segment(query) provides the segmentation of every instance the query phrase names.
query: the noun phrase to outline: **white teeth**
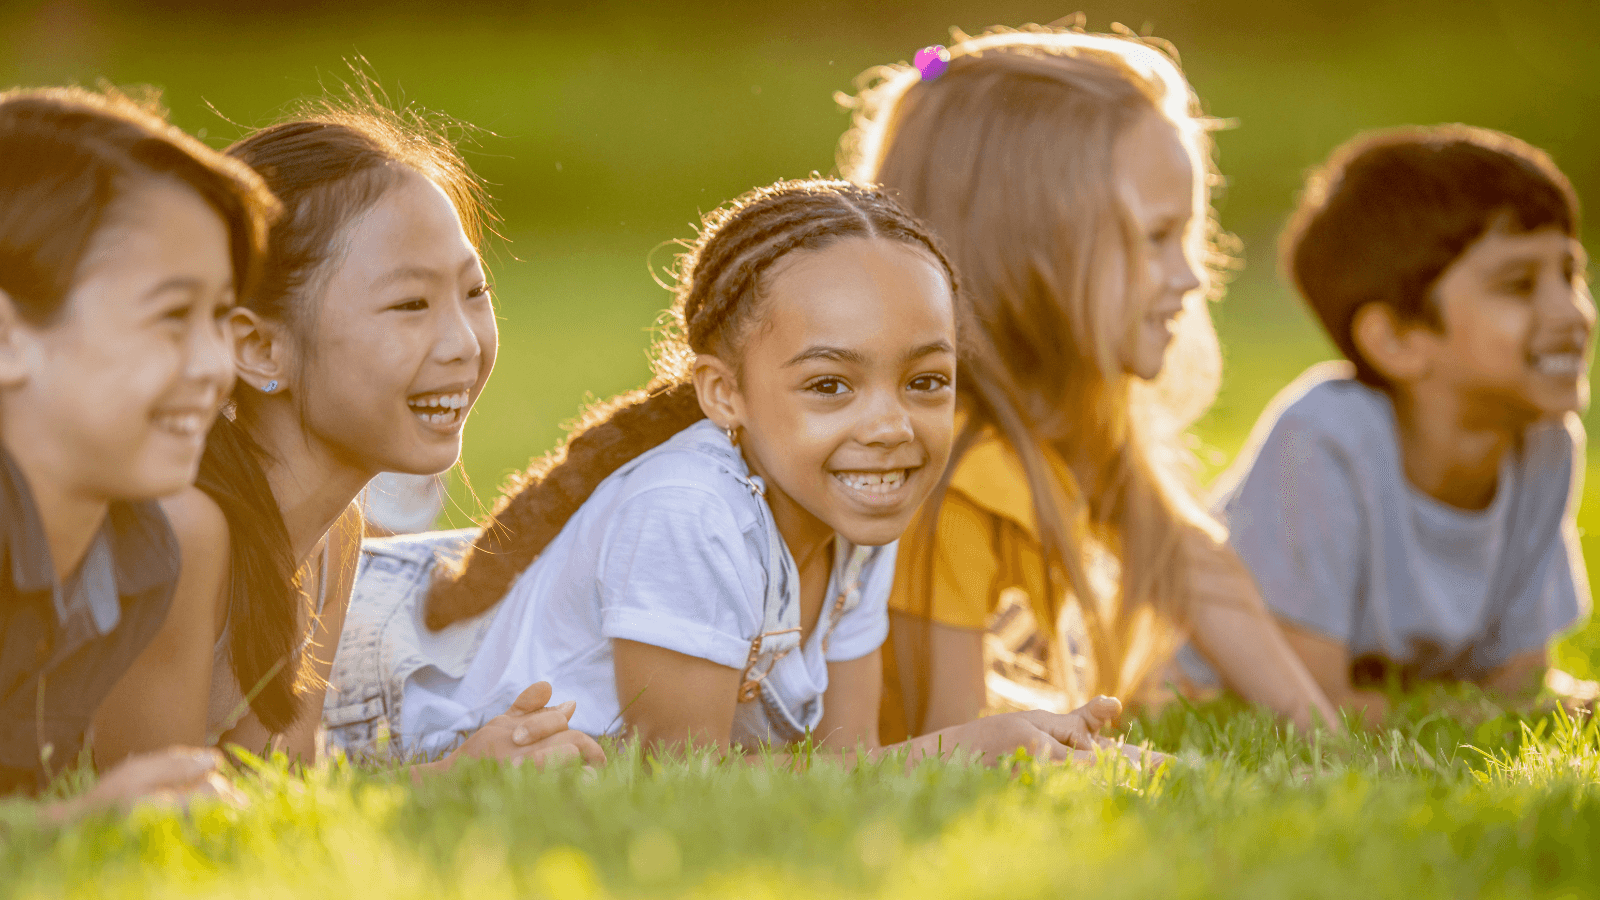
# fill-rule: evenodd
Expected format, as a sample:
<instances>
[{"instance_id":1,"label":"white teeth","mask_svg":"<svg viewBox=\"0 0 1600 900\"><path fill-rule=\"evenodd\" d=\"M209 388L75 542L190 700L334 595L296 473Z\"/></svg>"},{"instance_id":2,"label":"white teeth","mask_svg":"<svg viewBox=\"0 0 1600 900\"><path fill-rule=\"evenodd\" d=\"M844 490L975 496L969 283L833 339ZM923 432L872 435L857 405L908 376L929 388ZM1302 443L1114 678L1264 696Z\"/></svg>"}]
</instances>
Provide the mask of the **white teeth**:
<instances>
[{"instance_id":1,"label":"white teeth","mask_svg":"<svg viewBox=\"0 0 1600 900\"><path fill-rule=\"evenodd\" d=\"M409 406L420 413L426 415L440 409L453 411L465 408L470 403L470 394L464 391L449 393L439 393L419 395L408 399Z\"/></svg>"},{"instance_id":2,"label":"white teeth","mask_svg":"<svg viewBox=\"0 0 1600 900\"><path fill-rule=\"evenodd\" d=\"M834 476L847 487L868 493L887 494L898 488L905 480L908 473L906 469L883 472L835 472Z\"/></svg>"},{"instance_id":3,"label":"white teeth","mask_svg":"<svg viewBox=\"0 0 1600 900\"><path fill-rule=\"evenodd\" d=\"M207 420L200 413L190 412L184 413L168 413L158 414L154 420L154 424L161 429L180 436L191 437L201 433Z\"/></svg>"},{"instance_id":4,"label":"white teeth","mask_svg":"<svg viewBox=\"0 0 1600 900\"><path fill-rule=\"evenodd\" d=\"M1579 353L1546 353L1544 354L1535 354L1532 359L1532 367L1541 374L1549 376L1562 377L1574 377L1582 374L1584 367L1583 355Z\"/></svg>"}]
</instances>

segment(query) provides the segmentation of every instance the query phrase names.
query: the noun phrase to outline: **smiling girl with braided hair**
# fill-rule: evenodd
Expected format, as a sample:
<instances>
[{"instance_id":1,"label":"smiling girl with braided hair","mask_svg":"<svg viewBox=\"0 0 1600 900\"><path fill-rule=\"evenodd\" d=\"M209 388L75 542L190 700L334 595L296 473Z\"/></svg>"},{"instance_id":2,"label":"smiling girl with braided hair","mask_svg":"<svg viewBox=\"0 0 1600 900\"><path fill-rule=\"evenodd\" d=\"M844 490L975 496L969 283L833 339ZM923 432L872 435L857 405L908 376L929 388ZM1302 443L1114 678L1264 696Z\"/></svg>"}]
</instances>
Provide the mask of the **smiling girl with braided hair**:
<instances>
[{"instance_id":1,"label":"smiling girl with braided hair","mask_svg":"<svg viewBox=\"0 0 1600 900\"><path fill-rule=\"evenodd\" d=\"M358 587L338 658L367 661L379 680L326 711L333 741L357 748L373 736L375 716L389 715L406 753L442 753L530 682L548 679L558 697L578 701L573 727L591 734L623 734L673 749L795 742L811 735L825 748L876 750L882 642L897 538L942 477L954 427L957 329L956 275L928 231L877 190L837 181L782 182L748 194L711 216L681 264L671 320L656 348L657 377L645 388L602 402L587 412L567 444L518 477L458 569L428 585L436 554L460 546L470 535L376 541ZM912 758L957 747L990 760L1021 747L1056 759L1093 749L1096 731L1121 708L1103 697L1069 716L1033 711L968 723L908 744ZM414 603L425 616L394 613Z\"/></svg>"}]
</instances>

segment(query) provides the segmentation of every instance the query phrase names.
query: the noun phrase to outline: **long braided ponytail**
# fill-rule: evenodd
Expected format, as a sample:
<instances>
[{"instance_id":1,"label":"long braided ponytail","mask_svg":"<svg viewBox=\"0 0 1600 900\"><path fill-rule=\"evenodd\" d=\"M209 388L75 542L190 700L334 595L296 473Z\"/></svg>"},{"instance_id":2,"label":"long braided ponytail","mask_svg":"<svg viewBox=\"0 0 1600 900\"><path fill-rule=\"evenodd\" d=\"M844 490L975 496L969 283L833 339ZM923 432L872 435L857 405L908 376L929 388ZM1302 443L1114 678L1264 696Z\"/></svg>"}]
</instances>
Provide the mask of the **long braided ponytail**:
<instances>
[{"instance_id":1,"label":"long braided ponytail","mask_svg":"<svg viewBox=\"0 0 1600 900\"><path fill-rule=\"evenodd\" d=\"M698 237L678 259L674 303L652 353L655 376L647 386L592 405L582 415L564 444L512 477L487 524L457 570L438 572L426 603L425 623L434 630L485 611L505 595L514 579L543 551L601 482L621 466L704 417L689 374L696 354L711 354L734 360L757 317L764 273L789 252L820 249L847 237L878 237L918 246L935 257L955 285L954 271L930 232L878 189L835 180L782 181L746 194L705 217Z\"/></svg>"}]
</instances>

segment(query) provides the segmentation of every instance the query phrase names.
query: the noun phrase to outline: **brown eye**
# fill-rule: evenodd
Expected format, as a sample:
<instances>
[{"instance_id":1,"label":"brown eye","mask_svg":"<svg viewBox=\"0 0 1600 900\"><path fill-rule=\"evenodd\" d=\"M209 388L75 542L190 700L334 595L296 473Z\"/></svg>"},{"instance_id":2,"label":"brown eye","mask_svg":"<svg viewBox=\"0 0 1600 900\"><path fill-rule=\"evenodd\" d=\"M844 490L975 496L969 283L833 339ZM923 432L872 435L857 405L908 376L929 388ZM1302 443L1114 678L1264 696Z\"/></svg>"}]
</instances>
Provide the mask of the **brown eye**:
<instances>
[{"instance_id":1,"label":"brown eye","mask_svg":"<svg viewBox=\"0 0 1600 900\"><path fill-rule=\"evenodd\" d=\"M827 396L836 396L848 393L849 389L842 379L830 377L815 379L806 386L807 390Z\"/></svg>"},{"instance_id":2,"label":"brown eye","mask_svg":"<svg viewBox=\"0 0 1600 900\"><path fill-rule=\"evenodd\" d=\"M922 392L932 392L944 389L949 386L950 380L944 375L930 373L918 376L911 381L909 386L912 390Z\"/></svg>"}]
</instances>

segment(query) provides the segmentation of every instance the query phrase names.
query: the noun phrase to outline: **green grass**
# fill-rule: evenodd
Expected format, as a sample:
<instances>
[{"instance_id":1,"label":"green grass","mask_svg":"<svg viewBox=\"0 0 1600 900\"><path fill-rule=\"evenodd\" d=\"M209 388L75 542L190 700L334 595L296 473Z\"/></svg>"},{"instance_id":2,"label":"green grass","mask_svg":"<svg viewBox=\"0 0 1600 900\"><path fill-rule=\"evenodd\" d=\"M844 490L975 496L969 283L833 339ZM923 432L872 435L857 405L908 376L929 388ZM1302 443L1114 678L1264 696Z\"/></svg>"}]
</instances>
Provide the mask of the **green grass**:
<instances>
[{"instance_id":1,"label":"green grass","mask_svg":"<svg viewBox=\"0 0 1600 900\"><path fill-rule=\"evenodd\" d=\"M332 762L297 776L276 762L243 779L247 809L200 805L189 815L150 809L90 820L57 832L39 828L20 804L0 807L0 895L15 897L383 896L388 897L1054 897L1085 892L1098 897L1567 897L1593 894L1600 863L1591 851L1600 837L1600 733L1593 722L1507 713L1470 690L1438 691L1399 706L1383 730L1345 738L1297 735L1229 701L1174 708L1132 724L1129 737L1180 750L1176 764L1157 774L1139 774L1109 761L1094 770L1020 764L1016 776L947 762L906 771L893 761L848 768L815 759L805 771L702 759L651 765L631 749L612 746L612 765L596 773L468 765L415 789L398 777Z\"/></svg>"},{"instance_id":2,"label":"green grass","mask_svg":"<svg viewBox=\"0 0 1600 900\"><path fill-rule=\"evenodd\" d=\"M942 763L903 774L886 764L849 771L821 763L800 774L700 760L652 767L621 750L598 776L470 766L416 789L392 776L330 763L299 777L276 763L242 780L249 808L200 807L189 817L150 809L43 830L25 803L0 804L0 897L769 897L1568 897L1600 893L1600 741L1594 726L1508 713L1469 689L1435 691L1401 702L1381 731L1341 739L1297 735L1232 701L1172 709L1132 724L1131 736L1179 753L1179 763L1155 780L1120 771L1030 770L1018 778ZM25 2L0 9L0 83L147 82L164 87L176 120L218 146L345 72L343 60L361 54L395 94L484 127L470 159L492 183L511 243L490 249L503 335L496 374L469 425L463 469L486 500L508 472L552 446L585 400L641 384L650 327L667 297L647 275L652 247L689 234L698 213L756 184L831 168L834 143L846 120L830 99L859 71L943 38L947 27L1047 19L1072 9L1008 0L939 0L913 8L823 0L801 7L609 2L495 11L349 1L319 13L303 2L259 15L172 1L137 12L87 0L73 4ZM1504 0L1354 1L1334 8L1243 0L1085 0L1094 28L1118 19L1174 39L1210 112L1239 121L1217 139L1228 183L1223 222L1246 238L1249 265L1216 314L1229 361L1223 395L1199 428L1213 470L1234 456L1267 399L1329 349L1290 295L1271 277L1270 244L1304 170L1359 127L1456 120L1504 128L1551 150L1584 193L1600 185L1591 85L1600 69L1600 6L1576 0L1517 6ZM1600 676L1600 628L1592 625L1558 644L1557 659L1580 676ZM1580 525L1600 538L1600 486L1593 452ZM480 510L458 485L456 522ZM1584 534L1585 559L1600 561L1600 545Z\"/></svg>"}]
</instances>

